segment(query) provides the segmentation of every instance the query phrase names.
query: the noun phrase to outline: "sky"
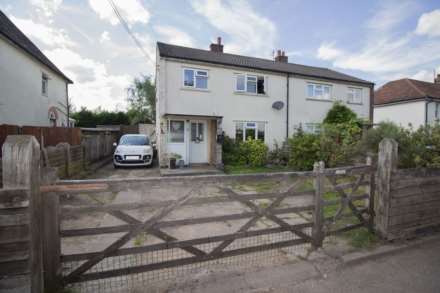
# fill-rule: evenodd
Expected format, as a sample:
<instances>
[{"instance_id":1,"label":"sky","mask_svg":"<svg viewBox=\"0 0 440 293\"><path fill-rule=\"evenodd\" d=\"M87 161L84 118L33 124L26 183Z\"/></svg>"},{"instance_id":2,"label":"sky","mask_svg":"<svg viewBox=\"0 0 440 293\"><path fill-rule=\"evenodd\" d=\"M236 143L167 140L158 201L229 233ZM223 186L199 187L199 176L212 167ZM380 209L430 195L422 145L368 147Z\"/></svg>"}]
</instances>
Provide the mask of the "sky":
<instances>
[{"instance_id":1,"label":"sky","mask_svg":"<svg viewBox=\"0 0 440 293\"><path fill-rule=\"evenodd\" d=\"M390 0L371 1L311 0L113 0L143 48L144 53L139 49L120 23L107 0L0 0L0 9L75 83L69 87L70 98L77 109L84 106L90 109L102 108L110 111L127 109L127 89L135 78L154 75L157 41L205 49L220 35L223 40L225 52L272 59L277 48L286 51L290 62L329 68L377 83L376 88L391 80L406 77L429 81L433 80L435 70L440 74L440 0Z\"/></svg>"}]
</instances>

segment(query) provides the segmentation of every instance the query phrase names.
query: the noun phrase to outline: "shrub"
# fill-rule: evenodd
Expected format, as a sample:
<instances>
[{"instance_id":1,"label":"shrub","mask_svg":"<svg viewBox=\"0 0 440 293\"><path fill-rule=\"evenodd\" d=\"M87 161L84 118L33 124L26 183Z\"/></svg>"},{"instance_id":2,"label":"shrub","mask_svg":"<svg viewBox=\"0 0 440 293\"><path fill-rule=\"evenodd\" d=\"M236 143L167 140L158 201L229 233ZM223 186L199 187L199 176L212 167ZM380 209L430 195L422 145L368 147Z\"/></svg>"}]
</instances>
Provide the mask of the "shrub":
<instances>
[{"instance_id":1,"label":"shrub","mask_svg":"<svg viewBox=\"0 0 440 293\"><path fill-rule=\"evenodd\" d=\"M319 160L320 145L319 138L318 134L305 133L301 130L299 130L288 140L289 154L289 160L288 164L295 169L300 170L308 170L312 169L314 162Z\"/></svg>"},{"instance_id":2,"label":"shrub","mask_svg":"<svg viewBox=\"0 0 440 293\"><path fill-rule=\"evenodd\" d=\"M267 161L268 153L268 148L266 144L260 140L251 139L239 144L239 148L240 158L239 162L243 164L248 165L254 167L260 167L265 165Z\"/></svg>"},{"instance_id":3,"label":"shrub","mask_svg":"<svg viewBox=\"0 0 440 293\"><path fill-rule=\"evenodd\" d=\"M240 154L239 143L227 136L225 136L224 139L222 146L222 154L223 162L228 165L238 165L240 161Z\"/></svg>"},{"instance_id":4,"label":"shrub","mask_svg":"<svg viewBox=\"0 0 440 293\"><path fill-rule=\"evenodd\" d=\"M268 156L268 162L271 164L285 166L288 164L289 160L289 150L288 145L285 141L281 146L275 140L273 150L269 151Z\"/></svg>"},{"instance_id":5,"label":"shrub","mask_svg":"<svg viewBox=\"0 0 440 293\"><path fill-rule=\"evenodd\" d=\"M328 112L324 120L323 121L324 124L339 124L350 123L354 121L358 121L358 119L356 113L351 110L351 109L339 102L335 102L332 107Z\"/></svg>"},{"instance_id":6,"label":"shrub","mask_svg":"<svg viewBox=\"0 0 440 293\"><path fill-rule=\"evenodd\" d=\"M225 136L222 147L223 155L223 162L227 165L246 165L254 167L260 167L265 165L267 161L268 153L268 147L260 140L248 140L244 142L236 142L235 140Z\"/></svg>"}]
</instances>

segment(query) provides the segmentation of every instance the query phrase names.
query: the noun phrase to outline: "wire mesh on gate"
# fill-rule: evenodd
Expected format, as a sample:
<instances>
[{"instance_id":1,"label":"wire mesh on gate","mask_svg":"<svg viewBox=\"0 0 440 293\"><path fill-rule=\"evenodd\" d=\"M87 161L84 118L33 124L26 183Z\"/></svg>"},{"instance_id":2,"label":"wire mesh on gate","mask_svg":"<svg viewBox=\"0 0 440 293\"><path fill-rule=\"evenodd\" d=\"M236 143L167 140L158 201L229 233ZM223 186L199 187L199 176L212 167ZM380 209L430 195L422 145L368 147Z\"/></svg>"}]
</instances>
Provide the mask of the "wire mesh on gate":
<instances>
[{"instance_id":1,"label":"wire mesh on gate","mask_svg":"<svg viewBox=\"0 0 440 293\"><path fill-rule=\"evenodd\" d=\"M74 283L67 286L81 292L141 292L147 287L151 291L156 290L160 291L171 285L176 278L180 278L184 281L186 277L196 274L230 271L232 269L243 269L250 268L254 269L262 266L280 264L284 262L289 258L298 255L304 255L310 247L309 243L287 246L283 248L267 249L245 254L227 257L168 268L149 271L146 272L90 281ZM133 267L179 259L187 258L192 255L177 247L169 249L144 253L107 257L89 270L88 273L93 273L109 271L129 267ZM237 239L228 246L226 251L234 250L249 247L254 247L267 244L273 244L291 240L300 239L293 232L288 231L284 232ZM65 262L62 269L65 276L85 261ZM195 246L208 253L222 242L214 242ZM311 227L303 230L307 235L311 236Z\"/></svg>"}]
</instances>

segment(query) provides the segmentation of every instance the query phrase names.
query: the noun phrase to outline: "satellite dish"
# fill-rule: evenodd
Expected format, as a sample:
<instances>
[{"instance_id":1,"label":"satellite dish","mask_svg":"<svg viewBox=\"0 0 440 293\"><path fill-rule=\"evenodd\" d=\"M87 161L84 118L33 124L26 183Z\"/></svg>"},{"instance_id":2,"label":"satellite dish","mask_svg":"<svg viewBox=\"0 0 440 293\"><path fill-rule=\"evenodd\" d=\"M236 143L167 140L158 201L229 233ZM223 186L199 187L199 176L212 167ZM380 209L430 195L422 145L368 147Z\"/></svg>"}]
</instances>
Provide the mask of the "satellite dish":
<instances>
[{"instance_id":1,"label":"satellite dish","mask_svg":"<svg viewBox=\"0 0 440 293\"><path fill-rule=\"evenodd\" d=\"M276 109L277 110L281 110L284 106L284 102L280 101L277 101L272 104L272 108Z\"/></svg>"}]
</instances>

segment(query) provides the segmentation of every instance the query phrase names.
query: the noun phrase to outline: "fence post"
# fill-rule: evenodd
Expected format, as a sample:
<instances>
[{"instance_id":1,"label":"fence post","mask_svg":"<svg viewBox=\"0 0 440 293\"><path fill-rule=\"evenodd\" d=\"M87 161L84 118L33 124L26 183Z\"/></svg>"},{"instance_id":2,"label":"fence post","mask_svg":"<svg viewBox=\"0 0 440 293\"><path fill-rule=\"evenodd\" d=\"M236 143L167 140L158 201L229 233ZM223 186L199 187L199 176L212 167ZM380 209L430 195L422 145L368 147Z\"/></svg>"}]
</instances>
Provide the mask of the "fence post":
<instances>
[{"instance_id":1,"label":"fence post","mask_svg":"<svg viewBox=\"0 0 440 293\"><path fill-rule=\"evenodd\" d=\"M321 247L324 239L324 234L323 227L324 221L322 199L324 191L324 180L325 178L323 174L325 166L323 161L319 162L315 162L314 167L314 185L315 193L314 202L313 225L312 232L313 244L312 244L315 249Z\"/></svg>"},{"instance_id":2,"label":"fence post","mask_svg":"<svg viewBox=\"0 0 440 293\"><path fill-rule=\"evenodd\" d=\"M382 237L386 237L388 231L390 199L390 187L392 171L397 168L398 154L398 145L396 141L385 137L379 144L379 148L377 172L377 191L376 220L376 229Z\"/></svg>"},{"instance_id":3,"label":"fence post","mask_svg":"<svg viewBox=\"0 0 440 293\"><path fill-rule=\"evenodd\" d=\"M368 207L367 205L369 217L368 226L369 231L372 232L374 231L374 229L375 209L374 211L375 203L375 191L376 187L375 182L376 176L375 172L371 172L369 176L369 184L366 188L366 191L369 196L368 199ZM366 161L366 165L368 166L372 166L372 160L371 156L367 156Z\"/></svg>"},{"instance_id":4,"label":"fence post","mask_svg":"<svg viewBox=\"0 0 440 293\"><path fill-rule=\"evenodd\" d=\"M29 218L28 228L29 238L28 279L30 287L30 292L37 293L43 292L43 272L41 228L41 206L40 183L40 147L34 136L26 135L12 135L7 137L2 149L3 153L3 157L2 161L3 167L3 184L4 188L25 188L29 202L27 211Z\"/></svg>"}]
</instances>

